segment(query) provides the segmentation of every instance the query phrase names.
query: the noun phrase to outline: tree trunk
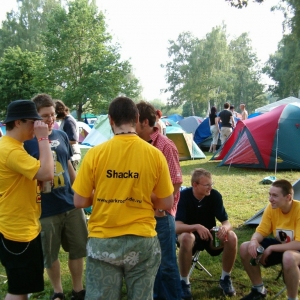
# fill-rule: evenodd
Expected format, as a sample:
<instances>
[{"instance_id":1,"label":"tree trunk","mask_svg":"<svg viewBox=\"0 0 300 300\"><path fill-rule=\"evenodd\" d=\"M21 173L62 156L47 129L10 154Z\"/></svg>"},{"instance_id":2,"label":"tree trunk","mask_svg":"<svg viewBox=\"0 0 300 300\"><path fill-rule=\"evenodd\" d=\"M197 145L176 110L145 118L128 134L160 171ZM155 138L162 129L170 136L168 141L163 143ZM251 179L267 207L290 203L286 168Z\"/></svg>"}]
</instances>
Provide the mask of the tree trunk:
<instances>
[{"instance_id":1,"label":"tree trunk","mask_svg":"<svg viewBox=\"0 0 300 300\"><path fill-rule=\"evenodd\" d=\"M83 112L82 103L80 103L78 104L77 115L77 119L78 121L82 121L81 116Z\"/></svg>"}]
</instances>

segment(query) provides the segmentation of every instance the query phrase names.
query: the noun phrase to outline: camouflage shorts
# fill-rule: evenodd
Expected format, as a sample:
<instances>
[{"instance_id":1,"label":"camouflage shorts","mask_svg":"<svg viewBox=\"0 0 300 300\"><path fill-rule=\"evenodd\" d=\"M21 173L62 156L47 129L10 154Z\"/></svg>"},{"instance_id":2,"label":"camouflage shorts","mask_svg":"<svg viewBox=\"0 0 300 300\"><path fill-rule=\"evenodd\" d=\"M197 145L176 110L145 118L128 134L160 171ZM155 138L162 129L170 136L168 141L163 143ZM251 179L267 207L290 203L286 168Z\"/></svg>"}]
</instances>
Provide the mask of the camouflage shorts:
<instances>
[{"instance_id":1,"label":"camouflage shorts","mask_svg":"<svg viewBox=\"0 0 300 300\"><path fill-rule=\"evenodd\" d=\"M153 285L160 262L161 257L160 246L157 237L149 238L130 235L117 237L105 239L95 238L90 238L87 245L86 280L86 300L102 299L109 300L116 300L121 299L121 291L124 278L127 289L127 298L133 300L153 300Z\"/></svg>"}]
</instances>

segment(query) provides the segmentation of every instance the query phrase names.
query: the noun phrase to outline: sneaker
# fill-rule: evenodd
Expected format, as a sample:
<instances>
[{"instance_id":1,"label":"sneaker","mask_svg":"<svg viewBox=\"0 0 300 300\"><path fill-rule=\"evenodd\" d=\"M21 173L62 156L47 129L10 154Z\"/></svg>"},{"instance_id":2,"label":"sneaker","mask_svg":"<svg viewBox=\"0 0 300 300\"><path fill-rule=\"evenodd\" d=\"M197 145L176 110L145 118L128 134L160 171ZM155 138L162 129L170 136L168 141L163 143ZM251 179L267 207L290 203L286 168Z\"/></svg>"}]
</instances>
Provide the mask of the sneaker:
<instances>
[{"instance_id":1,"label":"sneaker","mask_svg":"<svg viewBox=\"0 0 300 300\"><path fill-rule=\"evenodd\" d=\"M219 285L221 289L222 289L225 296L235 296L236 294L236 292L232 284L232 283L231 279L229 275L226 275L223 280L221 279L220 278Z\"/></svg>"},{"instance_id":2,"label":"sneaker","mask_svg":"<svg viewBox=\"0 0 300 300\"><path fill-rule=\"evenodd\" d=\"M75 292L73 289L72 292L71 300L84 300L86 292L85 289L82 290L78 292Z\"/></svg>"},{"instance_id":3,"label":"sneaker","mask_svg":"<svg viewBox=\"0 0 300 300\"><path fill-rule=\"evenodd\" d=\"M240 299L243 300L257 300L265 298L267 294L267 289L266 291L265 287L263 292L259 292L257 289L253 288L251 288L251 292L247 295Z\"/></svg>"},{"instance_id":4,"label":"sneaker","mask_svg":"<svg viewBox=\"0 0 300 300\"><path fill-rule=\"evenodd\" d=\"M184 280L181 280L181 288L182 286L181 298L185 300L192 300L191 285L192 284L186 284Z\"/></svg>"}]
</instances>

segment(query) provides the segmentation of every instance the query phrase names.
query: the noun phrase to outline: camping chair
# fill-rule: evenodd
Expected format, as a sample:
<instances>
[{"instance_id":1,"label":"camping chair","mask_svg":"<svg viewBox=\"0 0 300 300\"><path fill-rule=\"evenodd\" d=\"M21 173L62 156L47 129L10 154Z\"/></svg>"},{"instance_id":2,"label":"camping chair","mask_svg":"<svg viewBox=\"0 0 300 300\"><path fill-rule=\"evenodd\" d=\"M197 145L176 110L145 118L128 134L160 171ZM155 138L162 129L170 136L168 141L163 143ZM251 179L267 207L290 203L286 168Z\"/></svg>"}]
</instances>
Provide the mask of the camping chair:
<instances>
[{"instance_id":1,"label":"camping chair","mask_svg":"<svg viewBox=\"0 0 300 300\"><path fill-rule=\"evenodd\" d=\"M192 258L192 262L191 262L192 264L189 272L189 276L191 276L193 272L193 271L196 267L197 269L205 271L208 275L212 277L211 273L200 263L199 259L201 251L199 250L197 250L194 254Z\"/></svg>"}]
</instances>

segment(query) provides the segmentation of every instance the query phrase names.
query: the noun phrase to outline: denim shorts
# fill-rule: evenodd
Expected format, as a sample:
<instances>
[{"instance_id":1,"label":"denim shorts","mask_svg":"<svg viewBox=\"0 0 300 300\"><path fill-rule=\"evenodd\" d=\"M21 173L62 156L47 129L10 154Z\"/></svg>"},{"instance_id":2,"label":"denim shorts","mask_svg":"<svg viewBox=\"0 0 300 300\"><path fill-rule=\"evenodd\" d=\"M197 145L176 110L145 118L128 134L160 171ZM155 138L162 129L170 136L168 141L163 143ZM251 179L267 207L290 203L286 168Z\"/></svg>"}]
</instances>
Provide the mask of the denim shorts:
<instances>
[{"instance_id":1,"label":"denim shorts","mask_svg":"<svg viewBox=\"0 0 300 300\"><path fill-rule=\"evenodd\" d=\"M44 280L43 276L44 270L42 248L40 234L33 240L29 242L18 242L5 239L1 233L0 235L0 260L6 271L8 282L8 293L15 295L21 295L43 291L44 289Z\"/></svg>"},{"instance_id":2,"label":"denim shorts","mask_svg":"<svg viewBox=\"0 0 300 300\"><path fill-rule=\"evenodd\" d=\"M44 257L44 264L45 268L50 268L52 265L58 258L60 247L61 245L64 251L69 253L69 259L72 260L81 258L86 256L87 230L86 219L82 209L75 208L64 213L49 217L40 219L42 227L41 235Z\"/></svg>"}]
</instances>

